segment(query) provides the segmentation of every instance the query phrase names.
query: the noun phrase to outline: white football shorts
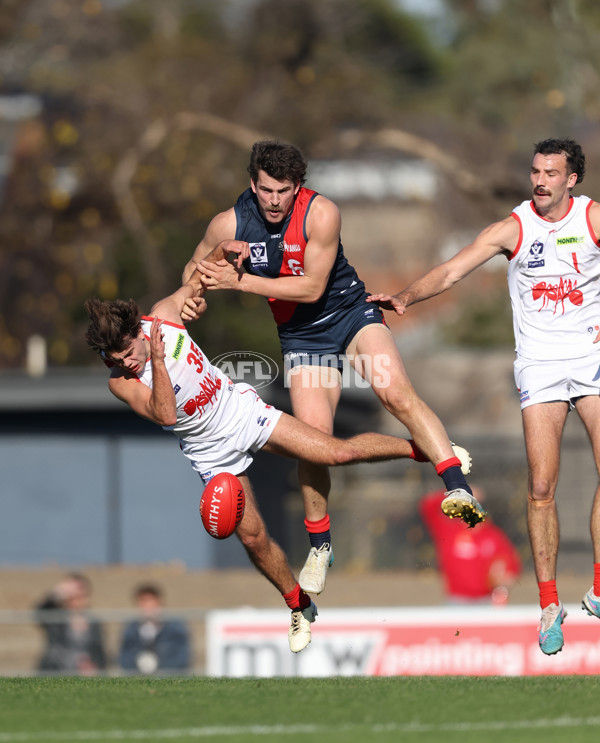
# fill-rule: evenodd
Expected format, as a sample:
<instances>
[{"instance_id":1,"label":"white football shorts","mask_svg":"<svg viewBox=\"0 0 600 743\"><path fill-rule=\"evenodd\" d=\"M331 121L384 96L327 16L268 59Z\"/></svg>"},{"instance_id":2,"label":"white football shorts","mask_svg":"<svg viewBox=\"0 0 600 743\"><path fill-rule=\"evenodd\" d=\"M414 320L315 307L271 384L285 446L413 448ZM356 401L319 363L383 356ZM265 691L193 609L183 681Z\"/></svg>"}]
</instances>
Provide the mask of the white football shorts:
<instances>
[{"instance_id":1,"label":"white football shorts","mask_svg":"<svg viewBox=\"0 0 600 743\"><path fill-rule=\"evenodd\" d=\"M568 402L573 408L573 401L580 397L600 395L600 350L596 353L576 359L566 359L551 361L535 361L519 357L514 364L515 383L520 394L521 409L534 404L559 401Z\"/></svg>"},{"instance_id":2,"label":"white football shorts","mask_svg":"<svg viewBox=\"0 0 600 743\"><path fill-rule=\"evenodd\" d=\"M181 448L185 456L190 459L193 469L198 472L205 484L217 474L227 472L236 475L243 473L253 461L253 454L265 445L283 411L265 403L250 385L241 383L235 385L235 392L231 399L225 398L224 402L228 407L227 414L223 416L223 424L219 430L219 435L215 437L201 437L200 441L180 441Z\"/></svg>"}]
</instances>

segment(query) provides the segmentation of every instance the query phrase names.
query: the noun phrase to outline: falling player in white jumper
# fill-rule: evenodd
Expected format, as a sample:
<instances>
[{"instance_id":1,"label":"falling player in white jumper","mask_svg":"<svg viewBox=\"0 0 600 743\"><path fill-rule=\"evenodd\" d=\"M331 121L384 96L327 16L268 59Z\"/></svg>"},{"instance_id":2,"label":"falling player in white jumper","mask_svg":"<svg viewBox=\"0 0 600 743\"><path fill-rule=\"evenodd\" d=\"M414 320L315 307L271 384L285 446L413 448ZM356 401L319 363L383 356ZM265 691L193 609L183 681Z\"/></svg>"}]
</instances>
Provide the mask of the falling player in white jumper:
<instances>
[{"instance_id":1,"label":"falling player in white jumper","mask_svg":"<svg viewBox=\"0 0 600 743\"><path fill-rule=\"evenodd\" d=\"M194 273L189 281L177 291L154 305L149 316L142 316L134 300L103 301L90 297L85 306L91 320L85 338L111 368L109 387L112 393L131 407L133 411L172 432L179 438L182 451L206 484L218 472L228 472L238 476L244 488L246 503L244 515L236 531L253 564L281 593L291 611L289 642L291 651L299 652L311 642L311 625L318 611L308 594L301 590L282 550L270 537L258 509L246 471L252 461L252 454L259 449L300 460L331 466L360 462L416 457L414 443L398 437L367 433L343 440L332 437L266 404L249 385L232 383L219 368L212 365L181 324L180 316L185 301L196 294L200 286L199 273ZM455 447L465 471L469 470L470 458L463 448Z\"/></svg>"}]
</instances>

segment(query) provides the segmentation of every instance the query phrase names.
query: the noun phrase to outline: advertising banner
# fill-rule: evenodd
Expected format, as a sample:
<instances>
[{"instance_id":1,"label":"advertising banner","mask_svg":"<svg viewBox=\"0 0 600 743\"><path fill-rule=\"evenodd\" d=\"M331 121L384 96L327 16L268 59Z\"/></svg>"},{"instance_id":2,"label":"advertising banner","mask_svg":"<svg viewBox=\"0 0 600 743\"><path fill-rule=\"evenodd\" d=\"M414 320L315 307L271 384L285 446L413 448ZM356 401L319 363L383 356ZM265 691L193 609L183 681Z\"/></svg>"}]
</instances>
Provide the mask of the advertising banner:
<instances>
[{"instance_id":1,"label":"advertising banner","mask_svg":"<svg viewBox=\"0 0 600 743\"><path fill-rule=\"evenodd\" d=\"M207 675L234 677L314 676L487 675L600 674L600 621L582 611L579 605L566 606L568 615L563 626L566 646L555 656L545 656L538 647L538 626L540 611L538 606L504 607L461 607L324 609L312 626L312 643L298 655L290 652L287 638L289 614L286 610L260 610L246 609L210 612L207 618Z\"/></svg>"}]
</instances>

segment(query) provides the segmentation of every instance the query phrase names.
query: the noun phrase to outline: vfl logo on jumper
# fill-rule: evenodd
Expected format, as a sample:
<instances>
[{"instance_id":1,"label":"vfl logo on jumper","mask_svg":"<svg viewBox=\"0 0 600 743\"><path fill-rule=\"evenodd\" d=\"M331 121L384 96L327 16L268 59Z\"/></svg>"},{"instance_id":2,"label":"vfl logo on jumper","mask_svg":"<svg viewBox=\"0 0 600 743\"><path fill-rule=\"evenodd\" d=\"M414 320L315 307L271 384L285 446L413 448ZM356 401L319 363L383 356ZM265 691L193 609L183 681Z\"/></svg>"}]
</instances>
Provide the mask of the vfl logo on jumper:
<instances>
[{"instance_id":1,"label":"vfl logo on jumper","mask_svg":"<svg viewBox=\"0 0 600 743\"><path fill-rule=\"evenodd\" d=\"M217 367L234 382L244 382L258 389L268 386L276 379L279 373L278 367L274 360L264 354L252 352L230 352L219 355L211 363Z\"/></svg>"},{"instance_id":2,"label":"vfl logo on jumper","mask_svg":"<svg viewBox=\"0 0 600 743\"><path fill-rule=\"evenodd\" d=\"M548 284L543 281L537 284L532 287L532 296L534 301L543 300L538 312L554 304L553 314L555 314L560 303L563 315L565 311L565 301L568 300L575 306L581 306L583 302L583 293L577 287L577 281L573 282L569 279L565 281L562 277L558 284Z\"/></svg>"},{"instance_id":3,"label":"vfl logo on jumper","mask_svg":"<svg viewBox=\"0 0 600 743\"><path fill-rule=\"evenodd\" d=\"M545 265L545 260L541 257L544 249L544 245L541 241L536 239L530 246L529 253L533 260L528 261L528 268L536 268L541 267Z\"/></svg>"},{"instance_id":4,"label":"vfl logo on jumper","mask_svg":"<svg viewBox=\"0 0 600 743\"><path fill-rule=\"evenodd\" d=\"M261 242L259 243L249 243L251 264L256 267L257 266L267 266L268 262L267 253L266 242Z\"/></svg>"}]
</instances>

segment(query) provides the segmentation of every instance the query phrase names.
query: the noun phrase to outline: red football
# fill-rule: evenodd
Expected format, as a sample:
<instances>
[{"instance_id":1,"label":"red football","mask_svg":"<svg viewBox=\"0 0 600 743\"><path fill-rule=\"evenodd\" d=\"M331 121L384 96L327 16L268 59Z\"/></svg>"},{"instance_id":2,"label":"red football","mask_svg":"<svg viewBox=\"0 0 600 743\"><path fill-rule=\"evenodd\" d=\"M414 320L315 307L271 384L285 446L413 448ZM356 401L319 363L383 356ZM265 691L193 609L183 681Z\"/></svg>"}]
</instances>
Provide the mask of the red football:
<instances>
[{"instance_id":1,"label":"red football","mask_svg":"<svg viewBox=\"0 0 600 743\"><path fill-rule=\"evenodd\" d=\"M243 516L245 507L245 497L243 487L240 481L236 476L226 472L215 475L206 485L201 498L199 509L203 524L207 532L216 539L224 539L230 536L239 524Z\"/></svg>"}]
</instances>

